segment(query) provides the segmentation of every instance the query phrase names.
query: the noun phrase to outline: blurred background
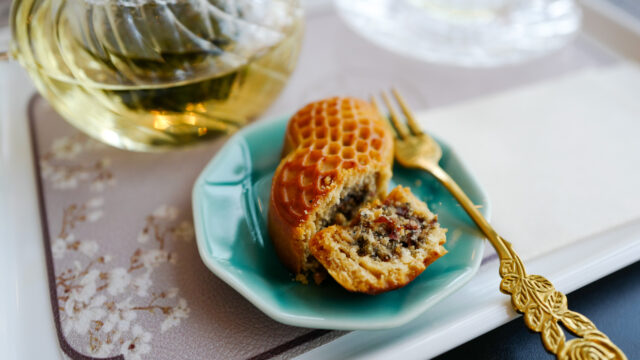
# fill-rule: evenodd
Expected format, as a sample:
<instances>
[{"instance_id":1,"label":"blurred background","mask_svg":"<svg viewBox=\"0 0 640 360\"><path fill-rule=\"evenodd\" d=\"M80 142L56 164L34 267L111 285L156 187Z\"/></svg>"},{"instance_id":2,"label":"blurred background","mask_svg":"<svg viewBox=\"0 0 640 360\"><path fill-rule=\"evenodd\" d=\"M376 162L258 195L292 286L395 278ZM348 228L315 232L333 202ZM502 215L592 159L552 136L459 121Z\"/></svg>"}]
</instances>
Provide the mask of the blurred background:
<instances>
[{"instance_id":1,"label":"blurred background","mask_svg":"<svg viewBox=\"0 0 640 360\"><path fill-rule=\"evenodd\" d=\"M29 73L44 97L70 123L93 137L120 148L145 151L165 150L217 137L234 131L256 118L290 112L300 104L325 96L344 93L367 98L373 89L381 89L391 84L404 89L415 109L434 108L550 78L578 69L612 64L615 60L580 32L583 16L576 0L333 0L302 0L302 7L307 13L304 21L297 3L288 0L223 2L232 15L236 8L251 9L235 16L248 16L242 26L231 26L195 1L152 7L140 3L141 11L132 12L131 4L75 1L62 2L61 18L52 19L50 7L58 1L21 1L21 10L17 14L12 54ZM0 49L7 47L10 0L0 0ZM640 2L629 0L610 0L630 14L640 15ZM110 33L119 34L117 38L134 39L149 36L146 42L118 43ZM147 23L146 18L159 18L173 11L181 16ZM205 18L220 24L218 30L207 29ZM104 20L119 19L108 32ZM91 29L95 36L87 37L78 29ZM94 16L87 18L82 16L89 8ZM307 21L307 31L303 34L302 23Z\"/></svg>"},{"instance_id":2,"label":"blurred background","mask_svg":"<svg viewBox=\"0 0 640 360\"><path fill-rule=\"evenodd\" d=\"M8 25L8 18L11 1L12 0L0 0L0 27L3 27Z\"/></svg>"}]
</instances>

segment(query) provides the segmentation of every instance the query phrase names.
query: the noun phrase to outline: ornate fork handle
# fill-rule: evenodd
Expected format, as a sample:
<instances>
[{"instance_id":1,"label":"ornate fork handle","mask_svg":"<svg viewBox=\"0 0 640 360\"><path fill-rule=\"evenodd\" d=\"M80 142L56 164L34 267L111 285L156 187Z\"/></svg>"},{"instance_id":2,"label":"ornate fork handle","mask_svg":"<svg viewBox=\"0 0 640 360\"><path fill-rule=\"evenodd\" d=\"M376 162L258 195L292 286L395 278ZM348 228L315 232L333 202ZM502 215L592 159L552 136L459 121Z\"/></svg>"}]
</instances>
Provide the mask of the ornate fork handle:
<instances>
[{"instance_id":1,"label":"ornate fork handle","mask_svg":"<svg viewBox=\"0 0 640 360\"><path fill-rule=\"evenodd\" d=\"M502 278L500 289L503 293L511 295L511 302L514 309L523 314L525 324L532 330L540 333L545 348L559 359L628 359L622 351L586 317L567 308L567 299L564 294L556 290L549 280L539 275L528 275L521 260L508 241L499 236L462 190L448 174L437 165L430 163L419 166L424 170L430 172L448 189L485 235L497 251L500 261L499 273ZM567 341L562 327L578 337L574 339Z\"/></svg>"},{"instance_id":2,"label":"ornate fork handle","mask_svg":"<svg viewBox=\"0 0 640 360\"><path fill-rule=\"evenodd\" d=\"M528 275L520 258L512 248L511 244L499 236L458 185L438 164L442 156L441 147L429 135L423 132L402 96L395 89L391 91L406 117L406 125L401 121L388 96L383 92L382 97L389 110L390 124L396 133L395 156L399 163L406 167L422 169L434 175L453 195L495 248L501 262L499 272L502 279L500 288L503 293L510 294L513 309L524 314L525 323L531 330L541 333L542 341L546 349L559 359L626 360L626 356L604 333L600 332L590 320L579 313L568 310L566 296L554 288L550 281L540 275ZM567 342L563 328L574 334L578 337ZM385 114L381 112L373 96L371 101L384 119Z\"/></svg>"}]
</instances>

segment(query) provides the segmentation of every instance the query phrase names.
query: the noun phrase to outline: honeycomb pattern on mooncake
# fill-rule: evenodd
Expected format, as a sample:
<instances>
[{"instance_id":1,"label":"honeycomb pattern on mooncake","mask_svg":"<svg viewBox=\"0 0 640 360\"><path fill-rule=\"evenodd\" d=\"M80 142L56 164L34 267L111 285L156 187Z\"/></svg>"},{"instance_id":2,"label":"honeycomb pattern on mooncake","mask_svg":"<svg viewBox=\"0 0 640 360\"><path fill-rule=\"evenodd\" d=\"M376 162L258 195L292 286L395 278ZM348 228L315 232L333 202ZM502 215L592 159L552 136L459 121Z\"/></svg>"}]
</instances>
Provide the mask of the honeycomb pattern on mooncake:
<instances>
[{"instance_id":1,"label":"honeycomb pattern on mooncake","mask_svg":"<svg viewBox=\"0 0 640 360\"><path fill-rule=\"evenodd\" d=\"M302 222L320 198L334 189L341 171L360 168L384 166L390 163L393 149L388 126L373 107L363 100L346 97L335 97L309 104L296 113L290 121L286 131L283 163L274 180L274 196L278 197L276 203L287 221L291 224Z\"/></svg>"}]
</instances>

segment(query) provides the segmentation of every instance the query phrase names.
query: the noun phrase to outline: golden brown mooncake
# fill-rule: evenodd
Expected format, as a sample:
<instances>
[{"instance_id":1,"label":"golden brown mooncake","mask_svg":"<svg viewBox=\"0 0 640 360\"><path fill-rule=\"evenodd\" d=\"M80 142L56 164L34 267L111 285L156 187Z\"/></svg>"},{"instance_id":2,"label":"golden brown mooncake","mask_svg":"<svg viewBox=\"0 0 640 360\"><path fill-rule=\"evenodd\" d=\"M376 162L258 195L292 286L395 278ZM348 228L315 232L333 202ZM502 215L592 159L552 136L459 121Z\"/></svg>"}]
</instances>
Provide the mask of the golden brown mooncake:
<instances>
[{"instance_id":1,"label":"golden brown mooncake","mask_svg":"<svg viewBox=\"0 0 640 360\"><path fill-rule=\"evenodd\" d=\"M282 159L273 177L268 215L269 233L280 259L296 276L299 281L305 282L308 275L312 275L316 282L321 282L326 272L309 251L308 242L316 232L333 224L347 224L361 205L385 195L393 161L393 137L387 124L370 104L363 100L347 97L336 97L307 104L289 120L285 135Z\"/></svg>"},{"instance_id":2,"label":"golden brown mooncake","mask_svg":"<svg viewBox=\"0 0 640 360\"><path fill-rule=\"evenodd\" d=\"M437 216L430 212L426 204L415 197L408 188L398 186L382 201L376 200L359 209L357 215L348 226L333 225L320 231L309 242L310 251L336 281L349 291L371 294L377 294L405 286L425 270L427 266L445 254L446 229L441 228L437 221Z\"/></svg>"}]
</instances>

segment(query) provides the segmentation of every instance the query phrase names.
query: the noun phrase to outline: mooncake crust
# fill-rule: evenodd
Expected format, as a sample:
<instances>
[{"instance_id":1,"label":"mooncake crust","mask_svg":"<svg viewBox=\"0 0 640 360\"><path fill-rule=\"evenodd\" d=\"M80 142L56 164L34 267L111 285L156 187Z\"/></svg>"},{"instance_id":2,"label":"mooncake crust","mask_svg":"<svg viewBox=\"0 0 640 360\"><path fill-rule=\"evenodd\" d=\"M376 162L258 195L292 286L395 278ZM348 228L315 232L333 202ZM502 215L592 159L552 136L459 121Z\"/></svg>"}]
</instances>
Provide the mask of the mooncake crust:
<instances>
[{"instance_id":1,"label":"mooncake crust","mask_svg":"<svg viewBox=\"0 0 640 360\"><path fill-rule=\"evenodd\" d=\"M385 195L393 161L393 137L387 124L370 104L363 100L349 97L333 97L306 105L291 118L286 129L281 161L273 177L268 215L269 234L281 261L302 280L307 273L314 274L316 282L321 281L323 269L309 252L308 242L315 233L340 218L335 212L340 212L340 206L351 201L357 206L359 201L363 203Z\"/></svg>"}]
</instances>

